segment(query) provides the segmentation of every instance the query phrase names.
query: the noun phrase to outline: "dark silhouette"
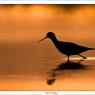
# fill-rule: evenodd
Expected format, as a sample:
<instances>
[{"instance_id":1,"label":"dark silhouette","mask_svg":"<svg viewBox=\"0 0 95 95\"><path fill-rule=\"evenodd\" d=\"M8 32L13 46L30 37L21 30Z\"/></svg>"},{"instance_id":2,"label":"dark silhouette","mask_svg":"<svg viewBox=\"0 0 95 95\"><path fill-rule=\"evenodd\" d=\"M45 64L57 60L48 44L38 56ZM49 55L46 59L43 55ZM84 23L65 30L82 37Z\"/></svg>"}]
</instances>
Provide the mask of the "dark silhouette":
<instances>
[{"instance_id":1,"label":"dark silhouette","mask_svg":"<svg viewBox=\"0 0 95 95\"><path fill-rule=\"evenodd\" d=\"M62 64L58 65L56 69L53 69L53 71L62 70L70 70L74 69L72 70L76 69L75 70L79 69L83 69L85 66L82 64L80 63L84 60L79 60L81 61L75 62L71 61L73 62L69 61L64 62L66 63L60 63Z\"/></svg>"},{"instance_id":2,"label":"dark silhouette","mask_svg":"<svg viewBox=\"0 0 95 95\"><path fill-rule=\"evenodd\" d=\"M68 56L68 62L69 60L69 56L74 55L78 55L82 57L84 59L85 59L87 58L79 54L81 53L89 50L95 50L94 48L90 48L78 45L74 43L70 42L58 41L54 33L50 32L48 32L46 36L47 37L45 37L41 40L39 42L47 38L50 38L53 42L57 49L62 53Z\"/></svg>"},{"instance_id":3,"label":"dark silhouette","mask_svg":"<svg viewBox=\"0 0 95 95\"><path fill-rule=\"evenodd\" d=\"M62 63L56 67L56 68L51 71L48 79L47 80L47 84L50 85L51 85L56 81L57 71L62 71L60 72L67 70L87 70L86 65L81 64L81 63L83 60L78 61L80 62L75 62L67 61L64 63Z\"/></svg>"},{"instance_id":4,"label":"dark silhouette","mask_svg":"<svg viewBox=\"0 0 95 95\"><path fill-rule=\"evenodd\" d=\"M55 78L51 78L47 80L47 84L49 85L53 85L51 84L55 82Z\"/></svg>"}]
</instances>

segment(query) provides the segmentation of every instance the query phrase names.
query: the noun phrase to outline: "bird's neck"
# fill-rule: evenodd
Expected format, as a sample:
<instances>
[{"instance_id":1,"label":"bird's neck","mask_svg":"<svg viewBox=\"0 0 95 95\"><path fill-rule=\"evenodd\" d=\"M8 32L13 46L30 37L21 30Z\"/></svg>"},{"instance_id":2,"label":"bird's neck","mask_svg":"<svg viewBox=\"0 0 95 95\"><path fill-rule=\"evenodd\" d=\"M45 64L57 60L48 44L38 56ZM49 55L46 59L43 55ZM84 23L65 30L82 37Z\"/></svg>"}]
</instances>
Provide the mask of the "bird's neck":
<instances>
[{"instance_id":1,"label":"bird's neck","mask_svg":"<svg viewBox=\"0 0 95 95\"><path fill-rule=\"evenodd\" d=\"M51 38L50 38L55 45L56 45L56 44L58 41L56 37L55 36Z\"/></svg>"}]
</instances>

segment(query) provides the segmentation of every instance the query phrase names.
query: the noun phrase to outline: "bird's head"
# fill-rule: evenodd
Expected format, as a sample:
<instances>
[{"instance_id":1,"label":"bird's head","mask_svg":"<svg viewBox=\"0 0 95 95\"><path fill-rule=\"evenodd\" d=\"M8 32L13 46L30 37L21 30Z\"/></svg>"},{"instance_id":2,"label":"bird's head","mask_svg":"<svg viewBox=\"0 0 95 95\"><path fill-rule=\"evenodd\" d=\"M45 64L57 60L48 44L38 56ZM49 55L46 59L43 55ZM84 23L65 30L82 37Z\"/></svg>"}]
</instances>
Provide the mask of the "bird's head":
<instances>
[{"instance_id":1,"label":"bird's head","mask_svg":"<svg viewBox=\"0 0 95 95\"><path fill-rule=\"evenodd\" d=\"M39 41L39 42L47 38L51 38L55 36L56 35L52 32L48 32L46 35L46 37L45 37Z\"/></svg>"}]
</instances>

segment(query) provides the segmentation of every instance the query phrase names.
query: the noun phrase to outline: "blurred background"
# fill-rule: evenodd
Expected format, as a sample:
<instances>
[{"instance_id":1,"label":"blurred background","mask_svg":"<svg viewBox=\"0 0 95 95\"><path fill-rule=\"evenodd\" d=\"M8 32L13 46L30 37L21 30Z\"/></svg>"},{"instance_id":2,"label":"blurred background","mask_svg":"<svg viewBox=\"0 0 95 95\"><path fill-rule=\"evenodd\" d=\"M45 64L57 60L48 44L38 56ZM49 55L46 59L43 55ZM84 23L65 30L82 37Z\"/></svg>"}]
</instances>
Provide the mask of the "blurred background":
<instances>
[{"instance_id":1,"label":"blurred background","mask_svg":"<svg viewBox=\"0 0 95 95\"><path fill-rule=\"evenodd\" d=\"M47 72L48 72L55 67L61 63L64 62L64 58L67 56L61 54L54 46L52 42L48 39L47 39L42 42L38 43L39 40L46 36L47 32L52 31L50 32L54 32L58 39L59 40L68 41L72 42L85 46L95 48L95 5L83 5L74 4L76 5L70 4L71 5L61 4L52 4L49 5L47 4L40 5L34 4L32 5L0 5L0 82L0 90L95 90L95 73L94 69L90 71L86 71L81 73L76 72L74 77L73 77L69 80L70 77L66 76L64 80L63 75L58 79L61 81L56 82L53 86L49 86L46 84ZM89 57L89 56L94 57L95 53L92 51L83 54L84 56ZM93 66L94 61L90 61L92 62L84 62L84 64L88 64Z\"/></svg>"},{"instance_id":2,"label":"blurred background","mask_svg":"<svg viewBox=\"0 0 95 95\"><path fill-rule=\"evenodd\" d=\"M95 31L94 33L95 13L95 5L58 5L54 5L50 4L52 5L0 5L0 31L1 29L0 36L0 42L7 42L9 43L14 42L18 43L19 42L27 42L31 41L38 40L42 37L45 36L48 31L51 31L55 33L59 38L59 39L71 41L79 41L83 42L84 40L87 44L87 41L91 41L90 44L94 39ZM75 35L71 34L74 33Z\"/></svg>"}]
</instances>

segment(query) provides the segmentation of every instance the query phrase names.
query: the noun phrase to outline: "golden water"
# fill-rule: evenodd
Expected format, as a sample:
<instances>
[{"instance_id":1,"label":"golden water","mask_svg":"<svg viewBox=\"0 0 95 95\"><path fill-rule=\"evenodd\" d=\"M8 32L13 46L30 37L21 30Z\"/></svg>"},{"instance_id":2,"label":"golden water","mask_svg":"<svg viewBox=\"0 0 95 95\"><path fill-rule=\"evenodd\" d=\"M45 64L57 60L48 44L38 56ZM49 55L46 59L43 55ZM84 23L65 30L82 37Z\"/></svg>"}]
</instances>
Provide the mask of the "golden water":
<instances>
[{"instance_id":1,"label":"golden water","mask_svg":"<svg viewBox=\"0 0 95 95\"><path fill-rule=\"evenodd\" d=\"M82 64L87 67L85 69L67 70L59 70L55 73L57 73L56 80L52 85L48 85L47 83L47 79L51 78L50 77L49 75L53 69L54 69L59 65L66 62L67 58L66 56L61 54L53 45L52 42L50 45L44 44L43 45L44 41L43 43L34 44L36 43L17 44L1 44L0 49L0 90L95 90L95 55L94 53L95 51L90 51L86 53L83 53L84 56L87 56L87 59L86 59L79 64ZM70 60L77 62L81 59L79 56L71 56Z\"/></svg>"}]
</instances>

